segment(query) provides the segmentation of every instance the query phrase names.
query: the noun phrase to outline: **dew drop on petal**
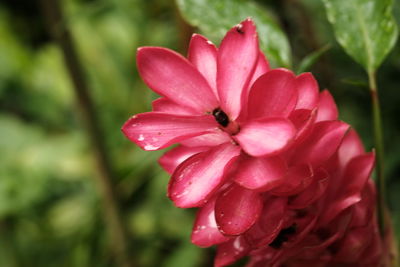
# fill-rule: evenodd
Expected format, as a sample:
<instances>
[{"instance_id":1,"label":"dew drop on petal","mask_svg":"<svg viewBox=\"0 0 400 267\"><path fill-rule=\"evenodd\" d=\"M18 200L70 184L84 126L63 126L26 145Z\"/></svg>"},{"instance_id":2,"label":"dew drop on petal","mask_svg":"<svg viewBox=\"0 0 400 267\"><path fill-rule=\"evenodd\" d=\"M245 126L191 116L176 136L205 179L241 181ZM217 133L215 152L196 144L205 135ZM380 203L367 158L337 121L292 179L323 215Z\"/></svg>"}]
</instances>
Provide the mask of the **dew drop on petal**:
<instances>
[{"instance_id":1,"label":"dew drop on petal","mask_svg":"<svg viewBox=\"0 0 400 267\"><path fill-rule=\"evenodd\" d=\"M140 134L138 140L139 141L144 141L145 139L144 135L142 134Z\"/></svg>"},{"instance_id":2,"label":"dew drop on petal","mask_svg":"<svg viewBox=\"0 0 400 267\"><path fill-rule=\"evenodd\" d=\"M159 147L154 146L150 144L148 144L144 146L144 149L147 150L155 150Z\"/></svg>"}]
</instances>

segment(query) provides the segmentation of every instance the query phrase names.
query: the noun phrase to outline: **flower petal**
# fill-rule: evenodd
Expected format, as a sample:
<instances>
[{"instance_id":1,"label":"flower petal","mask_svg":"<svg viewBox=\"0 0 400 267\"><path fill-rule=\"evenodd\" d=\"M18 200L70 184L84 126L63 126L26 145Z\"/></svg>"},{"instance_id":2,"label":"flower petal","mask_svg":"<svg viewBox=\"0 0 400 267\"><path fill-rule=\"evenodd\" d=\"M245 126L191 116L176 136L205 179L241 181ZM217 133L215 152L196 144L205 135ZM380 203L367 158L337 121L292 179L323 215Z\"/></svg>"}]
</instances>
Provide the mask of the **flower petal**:
<instances>
[{"instance_id":1,"label":"flower petal","mask_svg":"<svg viewBox=\"0 0 400 267\"><path fill-rule=\"evenodd\" d=\"M184 208L196 207L204 205L208 200L208 199L221 185L227 177L224 175L229 165L240 153L240 147L227 143L226 143L201 153L194 155L181 164L175 171L172 176L168 188L168 195L177 207Z\"/></svg>"},{"instance_id":2,"label":"flower petal","mask_svg":"<svg viewBox=\"0 0 400 267\"><path fill-rule=\"evenodd\" d=\"M294 108L297 100L297 93L295 89L295 76L291 71L284 69L274 69L261 76L253 85L250 91L247 108L248 110L247 114L249 119L255 119L263 117L287 117Z\"/></svg>"},{"instance_id":3,"label":"flower petal","mask_svg":"<svg viewBox=\"0 0 400 267\"><path fill-rule=\"evenodd\" d=\"M319 121L336 120L338 119L338 110L335 102L331 94L326 90L325 90L320 93L319 97L318 112L316 121L319 122Z\"/></svg>"},{"instance_id":4,"label":"flower petal","mask_svg":"<svg viewBox=\"0 0 400 267\"><path fill-rule=\"evenodd\" d=\"M218 229L215 218L215 209L214 211L215 203L215 198L210 201L197 212L196 218L191 236L191 241L196 245L202 247L207 247L224 242L228 241L230 238L221 234L221 233Z\"/></svg>"},{"instance_id":5,"label":"flower petal","mask_svg":"<svg viewBox=\"0 0 400 267\"><path fill-rule=\"evenodd\" d=\"M157 47L140 47L137 53L137 63L140 74L145 83L154 91L162 96L164 96L176 103L180 105L188 107L202 114L207 111L210 112L218 106L218 101L207 81L192 64L179 54L169 49Z\"/></svg>"},{"instance_id":6,"label":"flower petal","mask_svg":"<svg viewBox=\"0 0 400 267\"><path fill-rule=\"evenodd\" d=\"M299 143L305 139L303 138L306 138L313 128L316 119L317 113L317 109L310 110L306 109L296 109L290 114L289 118L296 128L297 129L297 133L295 139L297 143Z\"/></svg>"},{"instance_id":7,"label":"flower petal","mask_svg":"<svg viewBox=\"0 0 400 267\"><path fill-rule=\"evenodd\" d=\"M338 244L338 250L335 255L335 260L342 262L350 263L359 262L358 260L362 254L370 244L374 234L373 228L373 224L371 222L369 226L351 229Z\"/></svg>"},{"instance_id":8,"label":"flower petal","mask_svg":"<svg viewBox=\"0 0 400 267\"><path fill-rule=\"evenodd\" d=\"M164 155L160 157L158 161L159 163L163 168L165 170L170 174L172 174L179 164L180 164L190 157L198 153L203 152L209 149L209 147L192 147L178 146L174 148L165 153L164 154Z\"/></svg>"},{"instance_id":9,"label":"flower petal","mask_svg":"<svg viewBox=\"0 0 400 267\"><path fill-rule=\"evenodd\" d=\"M237 135L233 137L241 146L245 152L253 156L263 156L276 154L286 148L295 135L295 129L293 125L289 120L281 118L267 118L254 121L244 124Z\"/></svg>"},{"instance_id":10,"label":"flower petal","mask_svg":"<svg viewBox=\"0 0 400 267\"><path fill-rule=\"evenodd\" d=\"M350 129L346 135L345 136L342 142L338 151L338 158L341 169L344 169L351 159L362 154L364 154L365 151L362 143L358 135L354 129Z\"/></svg>"},{"instance_id":11,"label":"flower petal","mask_svg":"<svg viewBox=\"0 0 400 267\"><path fill-rule=\"evenodd\" d=\"M275 198L273 197L264 202L263 210L257 223L252 226L245 234L246 237L250 244L257 247L263 247L267 245L273 241L279 233L284 225L285 215L287 204L287 198L281 198L283 197Z\"/></svg>"},{"instance_id":12,"label":"flower petal","mask_svg":"<svg viewBox=\"0 0 400 267\"><path fill-rule=\"evenodd\" d=\"M181 105L179 105L168 99L164 97L162 97L157 99L152 102L152 107L154 112L160 112L178 115L197 115L196 112L189 108Z\"/></svg>"},{"instance_id":13,"label":"flower petal","mask_svg":"<svg viewBox=\"0 0 400 267\"><path fill-rule=\"evenodd\" d=\"M222 233L228 235L238 235L249 229L256 221L260 215L263 203L260 194L252 190L249 190L237 185L232 185L217 197L215 208L215 215L217 224Z\"/></svg>"},{"instance_id":14,"label":"flower petal","mask_svg":"<svg viewBox=\"0 0 400 267\"><path fill-rule=\"evenodd\" d=\"M259 50L258 45L258 39L255 26L252 20L248 19L234 27L227 33L220 46L217 63L217 87L222 109L232 120L237 118L241 110L242 104L246 102L244 98L247 94L247 88L255 67L258 57Z\"/></svg>"},{"instance_id":15,"label":"flower petal","mask_svg":"<svg viewBox=\"0 0 400 267\"><path fill-rule=\"evenodd\" d=\"M320 165L329 159L337 150L345 134L349 127L349 125L343 122L339 121L324 121L318 123L314 126L313 130L308 137L297 149L291 160L292 163L300 164L303 163L310 164L316 167Z\"/></svg>"},{"instance_id":16,"label":"flower petal","mask_svg":"<svg viewBox=\"0 0 400 267\"><path fill-rule=\"evenodd\" d=\"M189 46L188 59L207 80L215 95L218 96L217 88L216 84L217 64L217 49L214 44L207 39L201 35L197 34L193 34Z\"/></svg>"},{"instance_id":17,"label":"flower petal","mask_svg":"<svg viewBox=\"0 0 400 267\"><path fill-rule=\"evenodd\" d=\"M375 185L372 180L368 180L367 185L363 189L361 193L361 201L357 203L353 206L353 214L351 223L351 227L362 227L367 225L371 221L375 211L376 198Z\"/></svg>"},{"instance_id":18,"label":"flower petal","mask_svg":"<svg viewBox=\"0 0 400 267\"><path fill-rule=\"evenodd\" d=\"M309 186L302 192L298 195L293 198L289 200L289 207L293 209L303 209L307 207L320 198L327 188L329 175L326 171L321 168L316 171L314 175L314 179L313 183Z\"/></svg>"},{"instance_id":19,"label":"flower petal","mask_svg":"<svg viewBox=\"0 0 400 267\"><path fill-rule=\"evenodd\" d=\"M146 113L142 113L132 117L123 125L122 130L126 137L143 149L148 151L161 149L185 139L186 138L203 134L214 130L217 126L214 118L210 115L196 116L190 116L176 115L153 112Z\"/></svg>"},{"instance_id":20,"label":"flower petal","mask_svg":"<svg viewBox=\"0 0 400 267\"><path fill-rule=\"evenodd\" d=\"M266 58L263 52L260 49L258 59L256 65L253 75L249 84L250 86L262 75L269 71L270 71L270 67L269 63Z\"/></svg>"},{"instance_id":21,"label":"flower petal","mask_svg":"<svg viewBox=\"0 0 400 267\"><path fill-rule=\"evenodd\" d=\"M373 229L369 230L373 233L372 238L372 239L369 244L369 245L360 257L361 261L364 267L365 266L379 266L380 263L381 265L382 259L382 255L383 251L387 245L384 247L379 231L378 227L375 223ZM387 231L387 236L384 237L389 239L391 235L391 231Z\"/></svg>"},{"instance_id":22,"label":"flower petal","mask_svg":"<svg viewBox=\"0 0 400 267\"><path fill-rule=\"evenodd\" d=\"M375 155L372 153L366 153L366 154L358 156L350 161L346 169L341 181L341 185L339 185L338 195L334 196L331 205L326 208L323 213L321 221L326 224L336 217L340 212L361 200L361 195L363 187L365 186L370 176L374 166Z\"/></svg>"},{"instance_id":23,"label":"flower petal","mask_svg":"<svg viewBox=\"0 0 400 267\"><path fill-rule=\"evenodd\" d=\"M296 109L307 109L311 110L315 108L318 102L319 96L319 89L317 81L315 79L311 73L304 73L296 77L296 88L298 92L298 98L296 106Z\"/></svg>"},{"instance_id":24,"label":"flower petal","mask_svg":"<svg viewBox=\"0 0 400 267\"><path fill-rule=\"evenodd\" d=\"M233 263L237 260L243 257L250 251L250 247L246 240L243 236L239 236L237 237L219 245L217 249L217 253L215 258L214 261L214 267L221 267L229 265Z\"/></svg>"},{"instance_id":25,"label":"flower petal","mask_svg":"<svg viewBox=\"0 0 400 267\"><path fill-rule=\"evenodd\" d=\"M229 135L225 132L221 131L219 128L214 131L213 131L206 134L190 138L187 139L181 142L181 144L189 147L204 146L216 146L224 143L231 142L232 140Z\"/></svg>"},{"instance_id":26,"label":"flower petal","mask_svg":"<svg viewBox=\"0 0 400 267\"><path fill-rule=\"evenodd\" d=\"M284 181L283 179L287 171L287 167L286 163L282 158L277 156L267 157L262 157L256 158L248 156L244 154L238 160L239 165L237 169L232 178L238 184L245 188L260 191L266 191L279 185Z\"/></svg>"},{"instance_id":27,"label":"flower petal","mask_svg":"<svg viewBox=\"0 0 400 267\"><path fill-rule=\"evenodd\" d=\"M299 165L295 165L290 167L285 178L285 182L280 186L271 190L271 194L279 196L288 196L297 194L302 191L309 186L313 179L314 174L311 166L306 164L301 164Z\"/></svg>"}]
</instances>

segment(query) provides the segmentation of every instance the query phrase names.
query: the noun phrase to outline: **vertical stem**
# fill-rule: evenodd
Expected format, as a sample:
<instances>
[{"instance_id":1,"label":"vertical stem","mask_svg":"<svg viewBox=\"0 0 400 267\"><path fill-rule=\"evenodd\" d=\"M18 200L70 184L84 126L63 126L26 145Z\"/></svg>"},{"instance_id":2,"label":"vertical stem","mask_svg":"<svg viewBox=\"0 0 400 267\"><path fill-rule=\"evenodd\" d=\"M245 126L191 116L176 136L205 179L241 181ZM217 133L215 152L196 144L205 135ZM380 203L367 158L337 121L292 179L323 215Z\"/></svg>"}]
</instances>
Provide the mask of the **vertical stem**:
<instances>
[{"instance_id":1,"label":"vertical stem","mask_svg":"<svg viewBox=\"0 0 400 267\"><path fill-rule=\"evenodd\" d=\"M381 235L383 236L386 229L386 225L384 212L385 206L385 190L384 167L384 153L383 132L379 100L377 88L375 72L373 71L368 71L369 83L372 104L373 120L374 134L374 138L376 153L376 171L377 177L378 197L377 201L378 203L377 207L378 211L378 219Z\"/></svg>"},{"instance_id":2,"label":"vertical stem","mask_svg":"<svg viewBox=\"0 0 400 267\"><path fill-rule=\"evenodd\" d=\"M111 242L110 246L114 252L118 266L125 267L133 266L128 255L128 242L126 232L121 215L119 211L118 203L112 181L113 174L110 160L107 153L103 135L90 93L89 87L85 79L84 72L74 45L71 34L65 24L62 9L60 4L60 0L41 0L42 7L49 31L60 47L63 54L65 64L71 78L77 101L79 105L87 127L87 132L93 148L94 154L98 169L98 174L93 177L97 185L102 202L104 213L104 217Z\"/></svg>"}]
</instances>

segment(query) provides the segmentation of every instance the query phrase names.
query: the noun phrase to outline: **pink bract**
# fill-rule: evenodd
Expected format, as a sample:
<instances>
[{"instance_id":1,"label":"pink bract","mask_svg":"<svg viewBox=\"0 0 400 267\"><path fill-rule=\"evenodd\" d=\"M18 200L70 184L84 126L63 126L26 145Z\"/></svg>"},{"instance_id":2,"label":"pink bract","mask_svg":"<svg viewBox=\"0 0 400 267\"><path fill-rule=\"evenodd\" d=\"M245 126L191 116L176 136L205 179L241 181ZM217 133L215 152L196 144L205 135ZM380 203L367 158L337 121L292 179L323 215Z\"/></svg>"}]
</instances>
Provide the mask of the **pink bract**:
<instances>
[{"instance_id":1,"label":"pink bract","mask_svg":"<svg viewBox=\"0 0 400 267\"><path fill-rule=\"evenodd\" d=\"M374 153L366 153L356 132L347 124L338 120L338 111L333 98L327 90L320 92L317 82L311 73L296 75L289 70L281 68L271 69L265 55L260 51L256 27L251 19L246 19L228 31L219 48L198 33L192 36L187 59L170 49L155 47L143 47L138 49L137 62L139 73L149 88L161 96L152 103L153 111L136 115L129 119L122 128L124 135L141 148L148 151L162 149L178 143L158 160L160 165L172 176L168 188L168 197L180 208L199 207L191 238L193 243L202 247L218 245L214 266L226 266L245 256L250 256L249 266L325 266L361 263L365 266L375 266L381 255L381 245L374 213L375 201L375 188L370 178L374 163Z\"/></svg>"}]
</instances>

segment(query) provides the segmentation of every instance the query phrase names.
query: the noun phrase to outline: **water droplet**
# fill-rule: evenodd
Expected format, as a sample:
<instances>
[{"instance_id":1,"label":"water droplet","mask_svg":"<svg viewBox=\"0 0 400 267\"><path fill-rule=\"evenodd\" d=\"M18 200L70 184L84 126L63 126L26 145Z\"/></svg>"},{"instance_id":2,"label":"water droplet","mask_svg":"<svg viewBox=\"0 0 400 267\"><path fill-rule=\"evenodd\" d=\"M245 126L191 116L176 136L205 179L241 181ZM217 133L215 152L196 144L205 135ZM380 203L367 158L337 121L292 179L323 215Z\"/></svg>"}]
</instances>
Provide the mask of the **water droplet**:
<instances>
[{"instance_id":1,"label":"water droplet","mask_svg":"<svg viewBox=\"0 0 400 267\"><path fill-rule=\"evenodd\" d=\"M236 239L233 244L233 247L238 251L242 251L244 249L241 245L240 238L236 238Z\"/></svg>"},{"instance_id":2,"label":"water droplet","mask_svg":"<svg viewBox=\"0 0 400 267\"><path fill-rule=\"evenodd\" d=\"M154 146L150 144L148 144L144 146L144 149L147 150L155 150L159 147Z\"/></svg>"}]
</instances>

